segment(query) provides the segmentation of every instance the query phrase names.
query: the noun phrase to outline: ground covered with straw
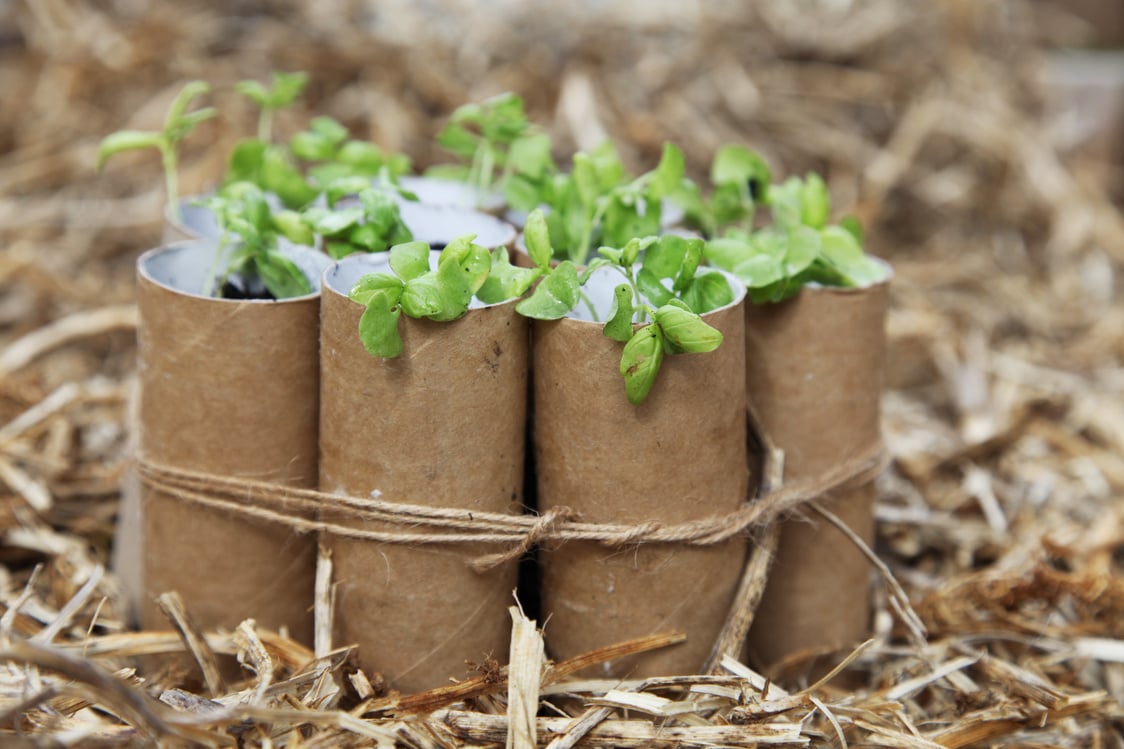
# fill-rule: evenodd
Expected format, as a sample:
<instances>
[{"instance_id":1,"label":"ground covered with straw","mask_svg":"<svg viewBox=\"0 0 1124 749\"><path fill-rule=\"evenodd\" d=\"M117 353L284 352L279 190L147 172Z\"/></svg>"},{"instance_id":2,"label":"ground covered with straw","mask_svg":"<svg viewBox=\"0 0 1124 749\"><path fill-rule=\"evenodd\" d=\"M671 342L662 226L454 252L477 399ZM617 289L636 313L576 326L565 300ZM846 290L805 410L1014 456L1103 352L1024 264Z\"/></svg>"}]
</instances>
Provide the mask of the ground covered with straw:
<instances>
[{"instance_id":1,"label":"ground covered with straw","mask_svg":"<svg viewBox=\"0 0 1124 749\"><path fill-rule=\"evenodd\" d=\"M1023 3L879 1L736 4L656 2L573 3L557 8L500 0L481 10L463 2L249 0L226 4L56 0L0 2L0 745L11 746L190 744L217 746L653 746L1124 747L1124 312L1116 280L1124 262L1124 220L1112 197L1122 186L1112 170L1060 154L1049 139L1038 82L1041 36ZM277 127L298 130L314 109L424 166L442 158L431 137L456 104L508 89L521 93L561 150L593 146L608 133L634 169L648 169L668 138L683 146L690 164L706 164L722 142L741 141L766 153L779 175L824 170L840 211L855 211L867 224L871 250L895 264L883 433L893 463L879 481L877 552L904 593L879 576L872 639L857 650L831 654L844 678L809 685L778 671L773 682L732 659L710 675L614 683L574 680L583 666L668 641L635 641L559 664L544 661L539 633L516 611L511 666L480 662L449 687L415 696L388 693L377 674L357 672L344 649L316 653L248 621L233 632L200 633L171 596L167 631L130 631L120 579L108 569L121 481L131 458L128 401L135 377L133 261L160 237L161 179L152 154L124 156L96 176L93 157L100 137L117 128L155 129L167 103L187 78L209 79L223 117L190 140L183 176L189 191L214 183L231 142L253 129L253 113L230 89L237 79L266 77L271 69L309 71L310 93ZM242 681L229 681L214 662L233 653L245 664Z\"/></svg>"}]
</instances>

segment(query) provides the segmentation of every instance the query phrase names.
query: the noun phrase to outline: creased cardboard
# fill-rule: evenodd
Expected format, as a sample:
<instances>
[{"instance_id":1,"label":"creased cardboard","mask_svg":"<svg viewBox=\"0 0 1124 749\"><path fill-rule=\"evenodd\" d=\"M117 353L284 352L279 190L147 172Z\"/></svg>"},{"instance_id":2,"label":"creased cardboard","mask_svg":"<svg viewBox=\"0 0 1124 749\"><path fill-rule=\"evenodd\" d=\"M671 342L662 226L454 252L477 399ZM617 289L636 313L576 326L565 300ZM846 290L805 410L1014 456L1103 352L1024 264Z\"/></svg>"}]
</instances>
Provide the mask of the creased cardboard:
<instances>
[{"instance_id":1,"label":"creased cardboard","mask_svg":"<svg viewBox=\"0 0 1124 749\"><path fill-rule=\"evenodd\" d=\"M768 437L784 454L784 482L812 478L880 444L879 410L885 354L884 326L889 280L865 289L805 288L794 298L778 304L746 305L746 384L748 400ZM869 628L869 563L843 534L817 515L805 513L806 518L784 519L777 554L748 639L750 659L766 666L800 650L843 647L861 642ZM872 484L836 494L824 503L869 543L873 539Z\"/></svg>"},{"instance_id":2,"label":"creased cardboard","mask_svg":"<svg viewBox=\"0 0 1124 749\"><path fill-rule=\"evenodd\" d=\"M666 356L660 374L646 401L637 407L628 403L618 366L623 345L602 335L602 325L574 319L535 323L533 349L534 436L539 509L566 506L579 512L583 521L609 523L682 522L734 512L746 499L749 472L747 468L744 375L744 312L740 301L704 317L724 334L724 343L713 353ZM543 616L548 650L556 660L649 634L683 630L689 639L682 645L606 664L598 673L607 676L639 676L695 673L702 667L728 613L746 553L744 536L714 546L650 545L610 549L592 542L572 542L544 548L541 554ZM610 293L618 279L608 268ZM594 295L593 280L586 291Z\"/></svg>"},{"instance_id":3,"label":"creased cardboard","mask_svg":"<svg viewBox=\"0 0 1124 749\"><path fill-rule=\"evenodd\" d=\"M232 301L201 296L205 277L214 262L214 244L183 242L147 253L138 260L140 451L145 460L189 470L314 488L316 481L318 402L318 294L282 301ZM153 601L160 592L178 590L193 617L205 628L233 628L249 616L267 628L285 628L299 641L311 645L315 539L278 526L206 509L146 487L142 488L142 518L144 594L141 603L141 625L159 628L167 624ZM317 253L293 255L317 287L323 260Z\"/></svg>"},{"instance_id":4,"label":"creased cardboard","mask_svg":"<svg viewBox=\"0 0 1124 749\"><path fill-rule=\"evenodd\" d=\"M349 257L326 273L323 301L320 489L327 491L430 506L521 513L527 385L528 330L526 320L515 313L513 302L472 309L461 319L441 323L402 316L399 321L404 351L398 359L373 358L364 349L356 332L363 308L345 295L364 272L386 271L386 254ZM466 674L465 660L505 659L510 630L509 606L516 583L516 560L480 574L466 565L473 558L500 550L494 545L470 544L401 546L328 536L323 541L332 551L336 583L335 644L357 644L360 665L382 673L392 687L408 692L434 687ZM372 523L364 527L391 530L410 530Z\"/></svg>"}]
</instances>

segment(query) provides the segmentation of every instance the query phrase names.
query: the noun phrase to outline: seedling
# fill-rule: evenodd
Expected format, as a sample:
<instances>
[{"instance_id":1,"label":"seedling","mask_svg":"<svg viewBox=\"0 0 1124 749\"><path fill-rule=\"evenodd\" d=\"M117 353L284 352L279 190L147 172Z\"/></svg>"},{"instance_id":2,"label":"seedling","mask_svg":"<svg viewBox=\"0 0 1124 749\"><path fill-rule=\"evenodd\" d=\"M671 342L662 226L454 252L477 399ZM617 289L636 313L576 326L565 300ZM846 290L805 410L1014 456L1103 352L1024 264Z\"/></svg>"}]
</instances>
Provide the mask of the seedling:
<instances>
[{"instance_id":1,"label":"seedling","mask_svg":"<svg viewBox=\"0 0 1124 749\"><path fill-rule=\"evenodd\" d=\"M886 270L863 252L861 229L855 219L846 219L839 225L829 225L830 200L826 186L818 175L810 174L805 178L791 177L782 184L771 186L767 194L767 203L771 209L772 225L756 232L738 229L728 231L726 236L708 241L705 252L708 261L735 274L746 284L752 302L777 302L791 297L807 284L814 283L826 286L859 287L879 282L885 278Z\"/></svg>"},{"instance_id":2,"label":"seedling","mask_svg":"<svg viewBox=\"0 0 1124 749\"><path fill-rule=\"evenodd\" d=\"M474 187L479 200L484 201L492 192L501 191L508 205L518 210L531 210L540 204L550 175L556 170L551 157L551 143L549 137L529 122L525 115L523 99L511 93L505 93L478 103L465 104L455 110L437 138L439 144L468 163L468 167L440 168L429 171L431 175L451 176L465 180Z\"/></svg>"},{"instance_id":3,"label":"seedling","mask_svg":"<svg viewBox=\"0 0 1124 749\"><path fill-rule=\"evenodd\" d=\"M430 248L425 242L410 242L393 246L389 253L389 265L393 273L364 274L350 291L348 297L366 307L359 324L359 334L364 347L371 355L382 358L394 358L402 353L402 343L397 324L402 313L414 318L427 318L439 322L456 320L467 312L474 296L487 303L502 301L523 294L538 274L528 269L517 269L507 263L506 250L500 249L492 256L485 247L473 243L474 235L466 235L451 241L441 253L435 270L430 268ZM493 275L493 266L501 261L507 268Z\"/></svg>"},{"instance_id":4,"label":"seedling","mask_svg":"<svg viewBox=\"0 0 1124 749\"><path fill-rule=\"evenodd\" d=\"M602 330L606 336L625 344L619 364L629 402L636 405L644 401L654 383L666 354L701 353L715 350L722 342L722 333L703 321L700 315L731 303L735 295L724 275L699 270L704 242L672 235L629 239L621 248L601 247L598 256L580 273L571 259L550 267L554 254L546 219L538 209L530 214L524 231L528 252L543 279L532 295L518 303L517 312L534 319L553 320L568 316L583 297L581 287L601 268L610 267L621 274L625 282L614 288L614 303ZM589 303L590 315L597 321L596 311Z\"/></svg>"},{"instance_id":5,"label":"seedling","mask_svg":"<svg viewBox=\"0 0 1124 749\"><path fill-rule=\"evenodd\" d=\"M230 185L203 202L214 214L223 232L216 255L216 265L235 239L225 267L221 274L215 269L209 274L205 294L211 296L217 289L219 297L242 299L280 299L302 296L311 292L311 284L295 263L278 250L278 227L292 223L293 214L286 212L273 216L264 194L255 184L242 182ZM312 239L306 235L300 239Z\"/></svg>"},{"instance_id":6,"label":"seedling","mask_svg":"<svg viewBox=\"0 0 1124 749\"><path fill-rule=\"evenodd\" d=\"M324 250L336 260L357 252L378 252L413 239L413 235L402 219L398 203L391 194L395 188L387 182L373 187L369 178L351 177L334 181L325 192L330 208L315 206L306 209L301 215L306 226L313 232L324 237ZM409 193L398 191L410 199Z\"/></svg>"},{"instance_id":7,"label":"seedling","mask_svg":"<svg viewBox=\"0 0 1124 749\"><path fill-rule=\"evenodd\" d=\"M719 148L711 164L710 177L713 191L708 201L703 198L697 184L685 179L683 186L671 196L672 200L683 206L687 223L703 232L706 237L715 237L732 228L751 231L757 205L768 203L771 173L767 163L761 156L741 145L729 144Z\"/></svg>"},{"instance_id":8,"label":"seedling","mask_svg":"<svg viewBox=\"0 0 1124 749\"><path fill-rule=\"evenodd\" d=\"M318 190L308 182L295 163L291 153L285 145L272 143L272 120L275 113L293 103L307 83L307 76L304 72L290 73L274 72L272 85L269 89L256 81L242 81L235 87L260 106L258 137L241 139L232 151L224 184L250 182L278 196L287 208L300 208L312 202L317 196Z\"/></svg>"},{"instance_id":9,"label":"seedling","mask_svg":"<svg viewBox=\"0 0 1124 749\"><path fill-rule=\"evenodd\" d=\"M245 95L259 106L258 140L267 144L272 142L272 120L275 112L291 105L305 88L308 82L308 75L304 72L285 73L274 71L272 75L272 84L268 89L258 81L250 80L241 81L236 86L236 90Z\"/></svg>"},{"instance_id":10,"label":"seedling","mask_svg":"<svg viewBox=\"0 0 1124 749\"><path fill-rule=\"evenodd\" d=\"M198 124L215 116L217 111L209 107L187 112L189 106L195 98L208 92L210 85L201 81L192 81L185 85L170 105L161 132L152 132L125 130L112 133L101 141L97 154L97 164L99 169L110 156L124 151L151 148L157 149L161 155L165 178L166 199L170 214L177 223L183 220L179 204L178 175L178 149L181 142Z\"/></svg>"},{"instance_id":11,"label":"seedling","mask_svg":"<svg viewBox=\"0 0 1124 749\"><path fill-rule=\"evenodd\" d=\"M623 171L614 153L610 158L605 152L590 155L581 153L574 155L571 173L554 180L547 204L551 211L548 220L551 236L560 238L561 257L582 265L586 261L595 241L611 246L624 246L631 238L657 234L660 230L661 200L684 188L684 168L683 152L671 143L665 143L660 161L655 169L628 182L621 182Z\"/></svg>"},{"instance_id":12,"label":"seedling","mask_svg":"<svg viewBox=\"0 0 1124 749\"><path fill-rule=\"evenodd\" d=\"M290 142L291 151L297 158L316 164L309 169L309 174L315 184L322 189L343 178L361 176L371 178L384 174L393 181L410 171L411 165L409 158L402 154L386 154L374 143L349 138L348 130L337 121L329 117L323 116L314 119L308 129L295 135Z\"/></svg>"}]
</instances>

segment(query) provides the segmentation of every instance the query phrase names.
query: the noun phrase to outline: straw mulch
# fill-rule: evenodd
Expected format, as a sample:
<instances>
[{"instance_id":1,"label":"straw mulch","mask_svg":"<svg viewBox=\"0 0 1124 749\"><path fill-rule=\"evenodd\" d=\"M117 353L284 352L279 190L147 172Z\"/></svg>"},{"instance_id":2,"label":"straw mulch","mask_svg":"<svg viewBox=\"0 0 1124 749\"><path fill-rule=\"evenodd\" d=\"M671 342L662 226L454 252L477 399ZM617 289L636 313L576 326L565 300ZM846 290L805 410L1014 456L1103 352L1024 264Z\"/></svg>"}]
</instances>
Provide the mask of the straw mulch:
<instances>
[{"instance_id":1,"label":"straw mulch","mask_svg":"<svg viewBox=\"0 0 1124 749\"><path fill-rule=\"evenodd\" d=\"M1023 4L996 0L737 3L618 2L553 8L504 0L479 8L458 0L439 3L251 0L227 4L39 0L0 3L0 657L0 741L4 746L129 745L157 740L219 746L554 746L697 746L1124 747L1124 315L1115 281L1124 263L1124 220L1106 197L1105 168L1064 161L1046 139L1036 81L1036 33ZM825 169L840 211L855 210L867 221L872 249L896 265L884 436L895 462L880 482L878 552L906 593L917 621L883 577L876 590L873 640L856 651L832 654L847 678L830 684L794 683L795 663L772 684L731 660L717 674L641 682L573 682L570 673L613 652L594 653L578 663L545 664L534 628L517 616L514 665L478 664L464 681L429 695L387 695L377 675L357 673L341 650L315 654L248 621L234 633L198 633L172 598L167 632L129 632L119 579L107 570L121 479L129 458L128 398L134 375L132 263L159 235L160 181L152 154L123 157L97 177L92 159L100 136L117 128L153 128L184 79L207 78L225 118L191 137L183 174L189 190L214 181L231 141L252 129L253 114L231 91L231 83L276 69L308 69L314 86L280 126L292 133L313 110L330 113L386 147L406 151L422 166L442 158L430 139L454 105L508 88L524 94L535 117L550 126L562 155L611 134L634 169L648 168L665 138L678 142L697 167L724 141L743 141L767 153L779 174ZM213 666L216 653L236 653L246 665L243 682L226 683Z\"/></svg>"}]
</instances>

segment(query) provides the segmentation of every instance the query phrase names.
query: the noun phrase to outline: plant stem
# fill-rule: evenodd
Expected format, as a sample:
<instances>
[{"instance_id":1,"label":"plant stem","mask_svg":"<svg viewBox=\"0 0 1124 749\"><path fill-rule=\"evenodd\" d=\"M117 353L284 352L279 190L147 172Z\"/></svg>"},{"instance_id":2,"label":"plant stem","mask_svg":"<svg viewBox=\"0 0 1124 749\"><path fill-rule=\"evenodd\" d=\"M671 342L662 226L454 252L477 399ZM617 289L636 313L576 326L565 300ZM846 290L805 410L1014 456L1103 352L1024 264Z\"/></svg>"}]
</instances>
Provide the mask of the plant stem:
<instances>
[{"instance_id":1,"label":"plant stem","mask_svg":"<svg viewBox=\"0 0 1124 749\"><path fill-rule=\"evenodd\" d=\"M178 225L182 224L182 212L179 205L177 163L175 149L171 143L165 141L160 144L159 149L161 153L165 176L166 196L169 212L174 223Z\"/></svg>"},{"instance_id":2,"label":"plant stem","mask_svg":"<svg viewBox=\"0 0 1124 749\"><path fill-rule=\"evenodd\" d=\"M268 145L271 140L272 118L272 110L267 106L263 106L259 115L258 132L258 136L259 140Z\"/></svg>"},{"instance_id":3,"label":"plant stem","mask_svg":"<svg viewBox=\"0 0 1124 749\"><path fill-rule=\"evenodd\" d=\"M591 300L586 294L585 292L579 289L579 294L581 299L585 304L591 316L593 322L600 323L601 321Z\"/></svg>"}]
</instances>

